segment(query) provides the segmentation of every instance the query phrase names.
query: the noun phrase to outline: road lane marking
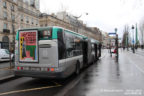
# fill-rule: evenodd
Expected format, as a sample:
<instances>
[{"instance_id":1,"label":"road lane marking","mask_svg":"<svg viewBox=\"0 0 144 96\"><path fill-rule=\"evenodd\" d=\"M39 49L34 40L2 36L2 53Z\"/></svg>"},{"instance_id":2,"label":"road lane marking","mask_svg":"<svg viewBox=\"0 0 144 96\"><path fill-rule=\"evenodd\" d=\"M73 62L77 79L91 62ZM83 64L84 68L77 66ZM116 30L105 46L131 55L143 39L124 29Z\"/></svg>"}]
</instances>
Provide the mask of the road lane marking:
<instances>
[{"instance_id":1,"label":"road lane marking","mask_svg":"<svg viewBox=\"0 0 144 96\"><path fill-rule=\"evenodd\" d=\"M55 85L62 85L56 82L52 81Z\"/></svg>"},{"instance_id":2,"label":"road lane marking","mask_svg":"<svg viewBox=\"0 0 144 96\"><path fill-rule=\"evenodd\" d=\"M137 69L141 72L144 73L144 70L141 68L139 68L141 67L134 63L131 64L134 64Z\"/></svg>"},{"instance_id":3,"label":"road lane marking","mask_svg":"<svg viewBox=\"0 0 144 96\"><path fill-rule=\"evenodd\" d=\"M132 63L131 64L135 65L135 66L140 72L144 74L144 71L141 67L140 69L140 65L139 67L136 63L134 63L130 60L128 61Z\"/></svg>"},{"instance_id":4,"label":"road lane marking","mask_svg":"<svg viewBox=\"0 0 144 96\"><path fill-rule=\"evenodd\" d=\"M5 95L13 94L18 93L26 92L39 90L53 88L63 86L57 83L56 86L49 86L36 88L27 89L21 90L12 91L1 93L0 92L0 96Z\"/></svg>"}]
</instances>

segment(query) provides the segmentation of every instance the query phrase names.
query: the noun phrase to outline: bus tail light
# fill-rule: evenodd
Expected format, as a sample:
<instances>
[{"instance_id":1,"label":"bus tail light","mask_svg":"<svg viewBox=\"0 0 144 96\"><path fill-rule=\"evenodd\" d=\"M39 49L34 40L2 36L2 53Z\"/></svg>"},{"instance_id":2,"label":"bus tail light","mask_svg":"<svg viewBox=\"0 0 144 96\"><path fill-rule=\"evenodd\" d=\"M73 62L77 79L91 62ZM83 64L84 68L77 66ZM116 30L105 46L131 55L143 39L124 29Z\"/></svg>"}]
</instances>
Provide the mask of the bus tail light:
<instances>
[{"instance_id":1,"label":"bus tail light","mask_svg":"<svg viewBox=\"0 0 144 96\"><path fill-rule=\"evenodd\" d=\"M56 70L53 68L41 68L41 71L51 71L52 72Z\"/></svg>"},{"instance_id":2,"label":"bus tail light","mask_svg":"<svg viewBox=\"0 0 144 96\"><path fill-rule=\"evenodd\" d=\"M20 67L17 67L17 70L20 70Z\"/></svg>"},{"instance_id":3,"label":"bus tail light","mask_svg":"<svg viewBox=\"0 0 144 96\"><path fill-rule=\"evenodd\" d=\"M54 71L54 68L51 68L51 71Z\"/></svg>"},{"instance_id":4,"label":"bus tail light","mask_svg":"<svg viewBox=\"0 0 144 96\"><path fill-rule=\"evenodd\" d=\"M49 71L49 68L47 68L47 71Z\"/></svg>"},{"instance_id":5,"label":"bus tail light","mask_svg":"<svg viewBox=\"0 0 144 96\"><path fill-rule=\"evenodd\" d=\"M21 67L21 70L23 70L23 67Z\"/></svg>"}]
</instances>

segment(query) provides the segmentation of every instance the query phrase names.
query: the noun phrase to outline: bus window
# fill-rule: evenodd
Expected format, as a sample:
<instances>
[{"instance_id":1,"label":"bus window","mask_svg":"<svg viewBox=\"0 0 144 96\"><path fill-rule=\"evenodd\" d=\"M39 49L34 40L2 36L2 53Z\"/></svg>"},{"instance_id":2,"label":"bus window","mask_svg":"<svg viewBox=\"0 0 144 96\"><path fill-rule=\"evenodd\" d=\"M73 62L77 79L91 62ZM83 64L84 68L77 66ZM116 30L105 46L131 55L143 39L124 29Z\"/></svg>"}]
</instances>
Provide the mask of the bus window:
<instances>
[{"instance_id":1,"label":"bus window","mask_svg":"<svg viewBox=\"0 0 144 96\"><path fill-rule=\"evenodd\" d=\"M81 38L80 38L77 36L68 32L65 32L66 38L66 57L68 58L76 56L82 55L82 45Z\"/></svg>"},{"instance_id":2,"label":"bus window","mask_svg":"<svg viewBox=\"0 0 144 96\"><path fill-rule=\"evenodd\" d=\"M74 49L75 46L74 41L74 37L71 33L65 32L66 38L66 57L69 58L74 56L74 53L73 55L74 52L75 47Z\"/></svg>"},{"instance_id":3,"label":"bus window","mask_svg":"<svg viewBox=\"0 0 144 96\"><path fill-rule=\"evenodd\" d=\"M57 31L58 41L58 48L59 52L58 50L59 54L58 53L59 57L58 55L59 59L59 60L64 59L65 59L66 56L64 55L66 54L65 51L66 53L65 48L66 50L64 41L63 36L64 38L63 34L62 29L60 29Z\"/></svg>"},{"instance_id":4,"label":"bus window","mask_svg":"<svg viewBox=\"0 0 144 96\"><path fill-rule=\"evenodd\" d=\"M82 55L82 43L80 39L81 38L79 38L75 36L74 40L75 44L75 50L74 48L75 51L75 55L74 53L75 56Z\"/></svg>"},{"instance_id":5,"label":"bus window","mask_svg":"<svg viewBox=\"0 0 144 96\"><path fill-rule=\"evenodd\" d=\"M39 40L51 40L52 38L52 30L50 29L46 30L42 30L38 32L39 38Z\"/></svg>"}]
</instances>

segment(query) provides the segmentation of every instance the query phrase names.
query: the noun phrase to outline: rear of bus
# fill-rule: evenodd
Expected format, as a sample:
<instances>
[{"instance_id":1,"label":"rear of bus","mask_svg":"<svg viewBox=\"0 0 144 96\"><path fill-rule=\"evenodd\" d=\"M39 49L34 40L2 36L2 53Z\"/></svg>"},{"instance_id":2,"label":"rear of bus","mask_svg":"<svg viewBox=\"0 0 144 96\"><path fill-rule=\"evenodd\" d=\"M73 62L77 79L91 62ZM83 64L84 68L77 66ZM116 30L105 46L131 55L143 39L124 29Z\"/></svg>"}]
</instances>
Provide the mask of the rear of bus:
<instances>
[{"instance_id":1,"label":"rear of bus","mask_svg":"<svg viewBox=\"0 0 144 96\"><path fill-rule=\"evenodd\" d=\"M50 27L46 27L48 28L42 28L26 29L18 30L16 37L15 54L15 70L14 72L16 76L34 77L39 78L64 78L63 71L64 70L59 67L58 56L58 47L57 32L61 30L62 32L62 29Z\"/></svg>"}]
</instances>

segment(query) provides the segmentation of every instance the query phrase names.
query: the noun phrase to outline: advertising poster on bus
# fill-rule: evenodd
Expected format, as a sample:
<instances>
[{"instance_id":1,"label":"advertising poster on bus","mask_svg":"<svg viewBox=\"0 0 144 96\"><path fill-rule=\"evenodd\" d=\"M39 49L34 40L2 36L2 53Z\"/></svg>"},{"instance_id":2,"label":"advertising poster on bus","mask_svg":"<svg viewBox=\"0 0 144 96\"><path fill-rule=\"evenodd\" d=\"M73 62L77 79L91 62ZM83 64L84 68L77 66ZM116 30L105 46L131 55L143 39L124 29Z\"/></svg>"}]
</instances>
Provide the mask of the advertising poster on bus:
<instances>
[{"instance_id":1,"label":"advertising poster on bus","mask_svg":"<svg viewBox=\"0 0 144 96\"><path fill-rule=\"evenodd\" d=\"M20 55L19 60L22 62L38 62L38 46L37 41L38 43L37 36L38 38L37 33L37 31L36 30L33 30L29 31L20 31L19 34L19 54L20 52L19 57Z\"/></svg>"}]
</instances>

